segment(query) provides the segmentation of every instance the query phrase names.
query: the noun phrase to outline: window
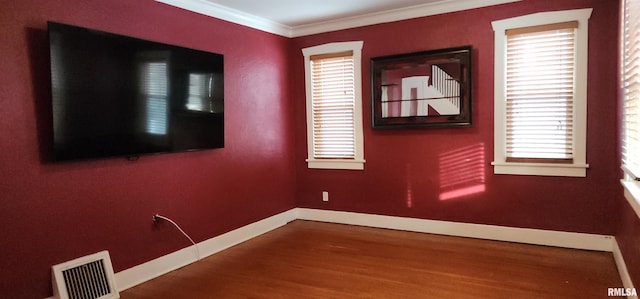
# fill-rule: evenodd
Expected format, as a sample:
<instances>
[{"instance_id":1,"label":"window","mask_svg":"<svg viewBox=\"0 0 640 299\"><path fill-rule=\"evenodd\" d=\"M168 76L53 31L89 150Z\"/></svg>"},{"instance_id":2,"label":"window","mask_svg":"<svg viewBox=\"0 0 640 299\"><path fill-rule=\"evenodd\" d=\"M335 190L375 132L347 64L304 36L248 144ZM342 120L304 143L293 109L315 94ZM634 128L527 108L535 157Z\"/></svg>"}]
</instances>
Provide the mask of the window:
<instances>
[{"instance_id":1,"label":"window","mask_svg":"<svg viewBox=\"0 0 640 299\"><path fill-rule=\"evenodd\" d=\"M305 61L305 75L308 147L308 156L307 160L309 168L335 169L349 169L360 170L364 169L361 86L361 50L364 42L351 42L333 43L302 49Z\"/></svg>"},{"instance_id":2,"label":"window","mask_svg":"<svg viewBox=\"0 0 640 299\"><path fill-rule=\"evenodd\" d=\"M640 1L636 0L625 0L623 4L622 47L622 58L621 56L623 98L622 109L623 113L622 130L622 165L625 175L622 182L625 187L625 195L640 217L640 97L640 24L638 21L640 18Z\"/></svg>"},{"instance_id":3,"label":"window","mask_svg":"<svg viewBox=\"0 0 640 299\"><path fill-rule=\"evenodd\" d=\"M495 33L495 87L494 120L495 124L494 155L494 174L513 174L581 177L586 176L586 117L588 22L592 9L575 10L540 13L492 22Z\"/></svg>"}]
</instances>

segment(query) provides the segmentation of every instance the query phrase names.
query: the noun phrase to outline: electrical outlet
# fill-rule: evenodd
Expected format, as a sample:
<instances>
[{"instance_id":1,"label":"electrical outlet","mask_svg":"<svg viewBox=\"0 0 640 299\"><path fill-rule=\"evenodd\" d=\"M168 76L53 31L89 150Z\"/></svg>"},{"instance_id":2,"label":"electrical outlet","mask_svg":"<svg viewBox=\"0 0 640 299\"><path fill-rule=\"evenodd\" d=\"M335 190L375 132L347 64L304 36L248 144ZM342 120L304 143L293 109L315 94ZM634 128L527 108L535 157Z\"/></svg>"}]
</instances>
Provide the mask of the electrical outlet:
<instances>
[{"instance_id":1,"label":"electrical outlet","mask_svg":"<svg viewBox=\"0 0 640 299\"><path fill-rule=\"evenodd\" d=\"M322 200L326 202L329 201L329 195L327 191L323 191L322 194Z\"/></svg>"}]
</instances>

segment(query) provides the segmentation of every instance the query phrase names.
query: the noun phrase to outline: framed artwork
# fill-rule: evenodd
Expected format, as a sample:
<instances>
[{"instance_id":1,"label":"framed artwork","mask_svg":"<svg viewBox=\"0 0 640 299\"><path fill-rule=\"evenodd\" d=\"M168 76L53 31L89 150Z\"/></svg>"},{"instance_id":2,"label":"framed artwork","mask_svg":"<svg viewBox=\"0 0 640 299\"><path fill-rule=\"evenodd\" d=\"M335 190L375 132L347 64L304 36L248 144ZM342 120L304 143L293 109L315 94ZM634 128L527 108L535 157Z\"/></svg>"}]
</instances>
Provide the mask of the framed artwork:
<instances>
[{"instance_id":1,"label":"framed artwork","mask_svg":"<svg viewBox=\"0 0 640 299\"><path fill-rule=\"evenodd\" d=\"M472 125L471 72L471 62L472 46L459 47L372 58L371 65L372 128L377 129L419 127L468 127Z\"/></svg>"}]
</instances>

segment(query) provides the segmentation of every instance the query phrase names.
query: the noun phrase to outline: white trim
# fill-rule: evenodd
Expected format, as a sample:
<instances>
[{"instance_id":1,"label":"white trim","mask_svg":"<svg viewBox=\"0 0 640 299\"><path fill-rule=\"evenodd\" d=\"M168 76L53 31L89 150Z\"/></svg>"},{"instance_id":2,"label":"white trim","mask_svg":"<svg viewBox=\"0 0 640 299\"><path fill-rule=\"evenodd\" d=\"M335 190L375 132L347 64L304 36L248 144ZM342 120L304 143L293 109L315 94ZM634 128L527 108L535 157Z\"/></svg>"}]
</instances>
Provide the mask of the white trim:
<instances>
[{"instance_id":1,"label":"white trim","mask_svg":"<svg viewBox=\"0 0 640 299\"><path fill-rule=\"evenodd\" d=\"M124 270L116 273L116 285L119 291L125 290L177 269L197 261L197 257L193 245L182 249L144 263Z\"/></svg>"},{"instance_id":2,"label":"white trim","mask_svg":"<svg viewBox=\"0 0 640 299\"><path fill-rule=\"evenodd\" d=\"M308 168L329 169L363 170L365 161L364 156L364 145L362 101L362 61L361 54L363 46L363 41L352 41L348 42L334 42L301 49L304 57L305 79L306 111L307 143L308 157L306 160ZM347 51L352 51L354 64L354 133L355 159L328 159L326 160L314 159L313 144L314 125L313 120L313 106L310 57L314 55L344 52Z\"/></svg>"},{"instance_id":3,"label":"white trim","mask_svg":"<svg viewBox=\"0 0 640 299\"><path fill-rule=\"evenodd\" d=\"M306 162L308 162L308 168L317 169L333 169L356 170L363 170L364 166L365 160L337 160L332 159L328 160L322 160L306 159Z\"/></svg>"},{"instance_id":4,"label":"white trim","mask_svg":"<svg viewBox=\"0 0 640 299\"><path fill-rule=\"evenodd\" d=\"M541 163L537 163L533 166L529 163L501 162L490 162L494 167L494 174L509 174L528 175L551 176L582 177L586 177L586 169L590 166L587 164L563 164Z\"/></svg>"},{"instance_id":5,"label":"white trim","mask_svg":"<svg viewBox=\"0 0 640 299\"><path fill-rule=\"evenodd\" d=\"M509 227L490 225L453 222L400 217L347 212L298 208L296 213L297 219L346 224L407 231L483 239L569 248L612 252L613 236L603 235L556 231Z\"/></svg>"},{"instance_id":6,"label":"white trim","mask_svg":"<svg viewBox=\"0 0 640 299\"><path fill-rule=\"evenodd\" d=\"M185 248L150 261L119 272L115 274L117 288L122 291L182 267L197 261L198 259L194 246L190 246ZM295 219L295 209L293 209L250 224L213 238L198 243L201 259L236 245L280 227Z\"/></svg>"},{"instance_id":7,"label":"white trim","mask_svg":"<svg viewBox=\"0 0 640 299\"><path fill-rule=\"evenodd\" d=\"M459 0L453 1L445 0L381 12L367 14L328 21L297 26L292 27L291 33L291 37L297 37L340 30L403 20L430 16L496 5L520 1L522 0Z\"/></svg>"},{"instance_id":8,"label":"white trim","mask_svg":"<svg viewBox=\"0 0 640 299\"><path fill-rule=\"evenodd\" d=\"M586 169L590 166L586 163L587 101L588 34L588 20L592 13L593 8L536 13L492 22L492 27L495 32L494 59L494 158L494 174L536 175L580 177L586 177ZM552 167L544 163L516 163L506 162L506 111L505 88L506 30L509 29L565 22L567 21L578 21L579 25L576 35L576 49L575 82L573 116L574 125L573 130L574 145L573 152L573 164L565 164Z\"/></svg>"},{"instance_id":9,"label":"white trim","mask_svg":"<svg viewBox=\"0 0 640 299\"><path fill-rule=\"evenodd\" d=\"M614 238L612 251L615 262L622 282L625 289L633 289L634 287L633 282L630 276L623 257L618 244ZM616 286L611 286L614 287ZM636 298L638 297L633 297Z\"/></svg>"},{"instance_id":10,"label":"white trim","mask_svg":"<svg viewBox=\"0 0 640 299\"><path fill-rule=\"evenodd\" d=\"M287 37L291 37L291 32L292 28L288 26L263 18L234 9L205 0L155 0L155 1L197 13L235 23L244 26Z\"/></svg>"},{"instance_id":11,"label":"white trim","mask_svg":"<svg viewBox=\"0 0 640 299\"><path fill-rule=\"evenodd\" d=\"M363 226L464 237L559 247L613 252L622 279L625 287L632 287L631 280L614 237L605 235L531 229L422 219L336 211L301 208L295 208L242 227L216 237L197 243L203 258L221 251L278 228L294 220L306 220ZM115 285L120 292L197 261L197 254L193 245L180 250L119 272L115 274Z\"/></svg>"},{"instance_id":12,"label":"white trim","mask_svg":"<svg viewBox=\"0 0 640 299\"><path fill-rule=\"evenodd\" d=\"M289 26L205 0L154 0L159 2L212 17L271 33L287 37L296 37L345 29L416 18L429 16L502 4L521 1L522 0L444 0L398 9L338 19L324 22L314 23L297 26Z\"/></svg>"},{"instance_id":13,"label":"white trim","mask_svg":"<svg viewBox=\"0 0 640 299\"><path fill-rule=\"evenodd\" d=\"M573 21L586 22L592 14L593 8L586 8L582 9L566 10L559 11L541 12L495 21L492 22L492 26L495 32L500 32L504 35L506 29L510 29L558 23L569 21Z\"/></svg>"},{"instance_id":14,"label":"white trim","mask_svg":"<svg viewBox=\"0 0 640 299\"><path fill-rule=\"evenodd\" d=\"M621 184L623 185L624 189L624 195L627 200L635 212L638 217L640 217L640 182L627 180L621 180Z\"/></svg>"},{"instance_id":15,"label":"white trim","mask_svg":"<svg viewBox=\"0 0 640 299\"><path fill-rule=\"evenodd\" d=\"M638 170L634 169L631 168L626 165L622 165L621 168L624 172L627 177L628 175L628 179L633 180L640 178L640 172L639 174Z\"/></svg>"}]
</instances>

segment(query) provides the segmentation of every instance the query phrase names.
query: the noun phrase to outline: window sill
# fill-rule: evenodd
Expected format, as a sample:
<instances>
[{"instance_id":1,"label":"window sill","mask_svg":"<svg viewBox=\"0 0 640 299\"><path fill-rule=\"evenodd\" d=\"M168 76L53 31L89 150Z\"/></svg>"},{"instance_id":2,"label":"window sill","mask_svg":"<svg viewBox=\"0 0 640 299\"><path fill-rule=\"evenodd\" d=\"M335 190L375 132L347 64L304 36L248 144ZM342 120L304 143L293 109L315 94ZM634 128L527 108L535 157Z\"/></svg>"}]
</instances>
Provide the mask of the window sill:
<instances>
[{"instance_id":1,"label":"window sill","mask_svg":"<svg viewBox=\"0 0 640 299\"><path fill-rule=\"evenodd\" d=\"M325 160L321 160L307 159L308 164L308 168L313 169L332 169L355 170L364 170L364 166L365 160L343 160L337 159Z\"/></svg>"},{"instance_id":2,"label":"window sill","mask_svg":"<svg viewBox=\"0 0 640 299\"><path fill-rule=\"evenodd\" d=\"M640 182L634 181L624 180L620 180L624 188L624 195L627 200L636 213L639 218L640 216Z\"/></svg>"},{"instance_id":3,"label":"window sill","mask_svg":"<svg viewBox=\"0 0 640 299\"><path fill-rule=\"evenodd\" d=\"M590 166L587 164L564 164L542 163L537 163L493 162L491 163L494 167L494 174L530 175L545 176L577 177L586 177L586 169Z\"/></svg>"}]
</instances>

